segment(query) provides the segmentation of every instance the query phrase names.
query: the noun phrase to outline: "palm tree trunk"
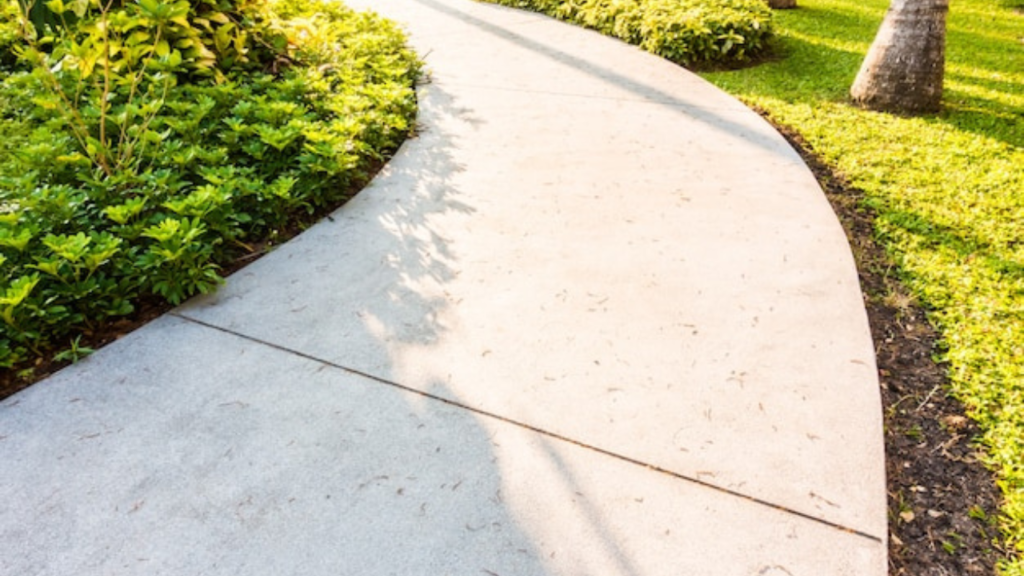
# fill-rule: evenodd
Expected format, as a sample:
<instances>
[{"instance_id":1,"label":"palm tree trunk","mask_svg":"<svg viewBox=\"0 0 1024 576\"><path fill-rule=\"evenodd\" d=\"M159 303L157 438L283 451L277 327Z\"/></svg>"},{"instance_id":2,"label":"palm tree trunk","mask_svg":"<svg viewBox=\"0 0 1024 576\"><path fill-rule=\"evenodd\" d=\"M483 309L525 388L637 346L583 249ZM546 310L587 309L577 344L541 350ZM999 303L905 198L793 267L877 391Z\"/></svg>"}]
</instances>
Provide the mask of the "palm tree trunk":
<instances>
[{"instance_id":1,"label":"palm tree trunk","mask_svg":"<svg viewBox=\"0 0 1024 576\"><path fill-rule=\"evenodd\" d=\"M945 61L945 35L948 0L892 0L888 12L851 88L851 95L855 103L874 110L909 113L933 112L940 109Z\"/></svg>"},{"instance_id":2,"label":"palm tree trunk","mask_svg":"<svg viewBox=\"0 0 1024 576\"><path fill-rule=\"evenodd\" d=\"M768 0L769 7L775 9L782 9L797 8L797 0Z\"/></svg>"}]
</instances>

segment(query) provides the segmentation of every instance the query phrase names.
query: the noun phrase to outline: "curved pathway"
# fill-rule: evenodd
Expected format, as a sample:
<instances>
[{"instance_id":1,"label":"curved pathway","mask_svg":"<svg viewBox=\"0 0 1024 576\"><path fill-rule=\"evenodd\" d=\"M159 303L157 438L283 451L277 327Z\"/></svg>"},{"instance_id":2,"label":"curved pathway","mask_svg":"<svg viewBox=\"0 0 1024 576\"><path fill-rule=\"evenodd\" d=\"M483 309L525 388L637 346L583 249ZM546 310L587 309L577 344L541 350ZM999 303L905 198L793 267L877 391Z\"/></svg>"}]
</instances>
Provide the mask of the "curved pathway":
<instances>
[{"instance_id":1,"label":"curved pathway","mask_svg":"<svg viewBox=\"0 0 1024 576\"><path fill-rule=\"evenodd\" d=\"M692 74L629 46L541 16L462 0L359 0L407 26L431 73L421 90L421 128L370 187L332 217L230 278L220 293L193 301L74 366L0 404L0 574L490 575L885 575L886 520L881 418L872 346L855 270L843 233L810 172L783 140L756 115Z\"/></svg>"}]
</instances>

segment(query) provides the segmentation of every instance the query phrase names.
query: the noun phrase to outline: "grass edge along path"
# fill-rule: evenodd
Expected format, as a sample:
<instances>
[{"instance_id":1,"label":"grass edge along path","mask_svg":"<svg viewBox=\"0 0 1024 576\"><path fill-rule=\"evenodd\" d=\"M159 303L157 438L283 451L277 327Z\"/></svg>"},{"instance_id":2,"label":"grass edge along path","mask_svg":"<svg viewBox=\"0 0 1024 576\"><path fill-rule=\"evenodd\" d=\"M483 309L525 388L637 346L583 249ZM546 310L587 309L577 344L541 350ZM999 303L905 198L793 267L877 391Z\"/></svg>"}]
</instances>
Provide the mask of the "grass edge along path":
<instances>
[{"instance_id":1,"label":"grass edge along path","mask_svg":"<svg viewBox=\"0 0 1024 576\"><path fill-rule=\"evenodd\" d=\"M828 164L866 194L865 202L875 214L875 233L897 264L903 281L928 310L942 337L941 359L948 364L952 393L965 404L971 417L980 423L986 462L995 473L1004 498L1000 523L1012 557L1000 563L999 572L1006 576L1024 576L1024 379L1024 143L1024 16L1009 3L963 0L953 3L949 19L945 110L937 116L909 118L860 110L847 104L846 92L885 12L887 1L803 0L799 10L776 13L779 58L753 69L705 74L705 78L767 113L774 122L793 127Z\"/></svg>"}]
</instances>

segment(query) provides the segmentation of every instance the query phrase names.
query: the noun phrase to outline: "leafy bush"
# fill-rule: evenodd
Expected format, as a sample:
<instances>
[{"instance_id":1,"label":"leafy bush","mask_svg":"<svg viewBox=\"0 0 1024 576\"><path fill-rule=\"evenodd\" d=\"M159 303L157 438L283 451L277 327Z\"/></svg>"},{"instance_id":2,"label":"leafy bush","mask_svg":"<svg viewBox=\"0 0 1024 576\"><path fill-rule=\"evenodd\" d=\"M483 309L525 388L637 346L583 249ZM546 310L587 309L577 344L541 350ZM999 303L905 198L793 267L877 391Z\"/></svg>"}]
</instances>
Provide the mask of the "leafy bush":
<instances>
[{"instance_id":1,"label":"leafy bush","mask_svg":"<svg viewBox=\"0 0 1024 576\"><path fill-rule=\"evenodd\" d=\"M772 13L764 0L488 0L499 4L537 11L591 28L639 46L648 51L683 65L731 64L744 61L764 51L772 33Z\"/></svg>"},{"instance_id":2,"label":"leafy bush","mask_svg":"<svg viewBox=\"0 0 1024 576\"><path fill-rule=\"evenodd\" d=\"M14 53L14 49L20 39L20 28L18 23L19 13L18 3L14 0L4 0L0 2L0 71L12 69L16 61L16 57Z\"/></svg>"},{"instance_id":3,"label":"leafy bush","mask_svg":"<svg viewBox=\"0 0 1024 576\"><path fill-rule=\"evenodd\" d=\"M397 27L376 16L350 10L338 4L306 0L229 6L205 0L186 2L143 0L103 13L87 1L73 6L50 0L51 10L75 14L66 31L48 30L53 39L23 42L21 70L8 74L0 84L0 236L0 365L9 366L68 342L106 319L131 313L139 297L156 294L174 304L220 284L219 266L253 250L249 243L267 238L302 214L340 203L405 138L415 113L414 83L419 67ZM112 56L95 58L113 47Z\"/></svg>"}]
</instances>

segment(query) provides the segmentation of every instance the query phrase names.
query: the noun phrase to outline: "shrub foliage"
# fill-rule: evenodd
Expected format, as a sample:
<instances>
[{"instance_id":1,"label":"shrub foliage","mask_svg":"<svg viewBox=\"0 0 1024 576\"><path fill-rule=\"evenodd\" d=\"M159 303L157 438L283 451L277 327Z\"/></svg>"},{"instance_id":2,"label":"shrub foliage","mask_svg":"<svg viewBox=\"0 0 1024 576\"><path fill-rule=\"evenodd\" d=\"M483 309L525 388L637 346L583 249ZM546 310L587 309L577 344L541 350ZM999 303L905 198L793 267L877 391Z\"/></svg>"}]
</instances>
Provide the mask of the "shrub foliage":
<instances>
[{"instance_id":1,"label":"shrub foliage","mask_svg":"<svg viewBox=\"0 0 1024 576\"><path fill-rule=\"evenodd\" d=\"M772 13L764 0L488 0L498 4L541 12L621 39L672 61L689 66L726 65L745 61L763 52L772 36Z\"/></svg>"},{"instance_id":2,"label":"shrub foliage","mask_svg":"<svg viewBox=\"0 0 1024 576\"><path fill-rule=\"evenodd\" d=\"M339 203L405 138L415 113L414 83L419 65L396 27L375 15L354 12L336 3L294 0L271 5L257 1L197 0L50 0L46 4L57 24L32 26L20 10L9 11L0 29L0 49L17 53L0 77L0 279L0 365L8 366L64 345L108 318L130 314L139 298L154 294L174 303L218 286L220 266L251 250L252 241L267 238L302 214ZM19 38L4 45L9 30Z\"/></svg>"}]
</instances>

